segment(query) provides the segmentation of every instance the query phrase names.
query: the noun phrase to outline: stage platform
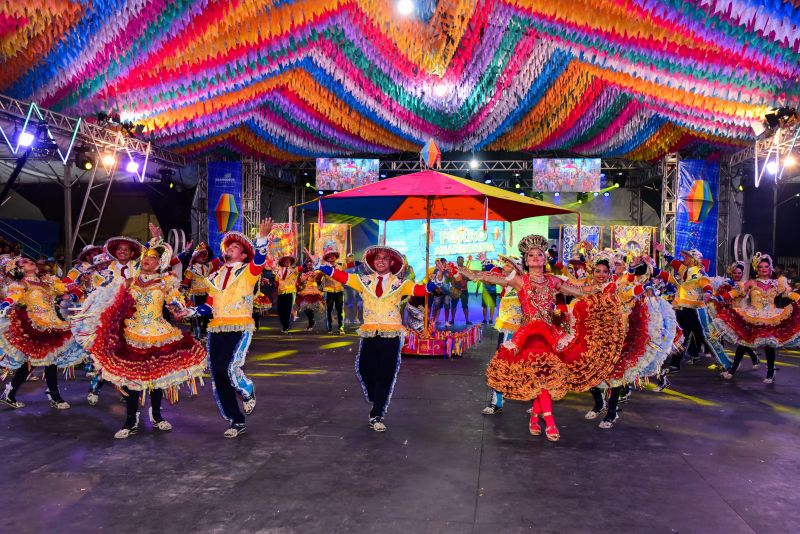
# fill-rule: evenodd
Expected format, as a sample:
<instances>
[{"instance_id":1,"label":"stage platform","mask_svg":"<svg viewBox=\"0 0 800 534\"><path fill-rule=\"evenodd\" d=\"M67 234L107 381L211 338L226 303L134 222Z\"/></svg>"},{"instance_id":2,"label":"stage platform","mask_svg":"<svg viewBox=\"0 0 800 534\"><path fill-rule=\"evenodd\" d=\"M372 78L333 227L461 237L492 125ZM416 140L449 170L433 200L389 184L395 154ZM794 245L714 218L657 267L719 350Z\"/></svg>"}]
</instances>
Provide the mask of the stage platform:
<instances>
[{"instance_id":1,"label":"stage platform","mask_svg":"<svg viewBox=\"0 0 800 534\"><path fill-rule=\"evenodd\" d=\"M726 382L705 368L687 366L667 392L637 391L625 406L618 426L607 432L582 417L590 406L589 394L573 395L555 405L562 440L555 444L528 434L526 404L510 402L502 415L481 416L488 395L482 373L496 341L492 330L486 330L482 343L457 359L405 359L386 421L389 431L381 435L367 428L368 409L353 371L358 338L296 332L282 337L271 317L252 343L247 370L255 380L259 406L248 420L248 434L234 441L222 438L226 423L219 417L208 382L197 398L183 397L178 405L164 407L174 431L155 434L147 422L140 433L123 442L112 438L122 421L124 407L112 387L104 389L98 407L85 404L86 378L63 382L62 393L74 408L60 413L47 407L42 381L25 384L19 398L29 406L16 411L0 405L2 530L6 532L196 532L335 533L343 532L422 533L612 532L761 533L800 531L800 498L798 491L800 428L800 352L780 352L776 385L762 385L764 370L752 371L746 360L735 382Z\"/></svg>"}]
</instances>

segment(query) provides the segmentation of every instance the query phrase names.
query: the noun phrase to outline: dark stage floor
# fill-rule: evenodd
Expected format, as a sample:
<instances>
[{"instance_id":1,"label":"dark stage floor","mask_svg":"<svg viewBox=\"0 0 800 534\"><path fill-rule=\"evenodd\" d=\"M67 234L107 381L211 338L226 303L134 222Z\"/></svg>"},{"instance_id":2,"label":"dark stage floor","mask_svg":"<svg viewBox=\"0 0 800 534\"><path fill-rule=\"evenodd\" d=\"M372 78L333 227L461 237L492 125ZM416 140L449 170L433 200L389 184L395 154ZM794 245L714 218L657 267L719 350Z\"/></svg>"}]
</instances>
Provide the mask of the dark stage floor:
<instances>
[{"instance_id":1,"label":"dark stage floor","mask_svg":"<svg viewBox=\"0 0 800 534\"><path fill-rule=\"evenodd\" d=\"M273 324L253 342L247 368L257 383L258 407L248 421L248 434L234 441L222 438L226 424L217 413L208 382L198 398L183 397L177 406L167 406L165 414L175 427L171 433L155 434L149 427L126 441L112 439L122 420L124 407L109 387L103 392L99 406L89 407L84 399L86 379L65 382L62 391L74 408L61 413L47 407L42 382L26 383L20 397L29 407L16 411L0 406L0 448L3 452L0 523L4 532L239 532L294 533L375 532L393 533L632 532L800 532L800 387L800 352L779 353L780 371L773 387L760 383L765 370L751 371L747 361L735 382L725 382L708 369L687 367L666 393L636 392L615 429L604 431L582 417L589 406L589 394L573 395L554 406L563 439L556 445L528 434L525 404L511 402L502 416L481 416L487 393L481 373L494 345L494 333L460 360L405 360L386 421L390 431L380 435L367 428L368 409L353 371L358 338L305 334L278 336Z\"/></svg>"}]
</instances>

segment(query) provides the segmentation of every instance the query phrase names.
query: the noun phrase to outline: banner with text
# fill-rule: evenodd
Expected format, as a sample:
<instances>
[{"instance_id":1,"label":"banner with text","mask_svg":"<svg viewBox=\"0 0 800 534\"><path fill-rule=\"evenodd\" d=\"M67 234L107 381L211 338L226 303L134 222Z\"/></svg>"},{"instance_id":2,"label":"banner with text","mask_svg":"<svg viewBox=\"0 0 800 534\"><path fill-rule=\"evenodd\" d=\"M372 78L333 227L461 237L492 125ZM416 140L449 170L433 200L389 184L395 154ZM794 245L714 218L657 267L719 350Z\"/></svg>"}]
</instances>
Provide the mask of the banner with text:
<instances>
[{"instance_id":1,"label":"banner with text","mask_svg":"<svg viewBox=\"0 0 800 534\"><path fill-rule=\"evenodd\" d=\"M242 199L242 170L240 162L208 162L208 217L209 247L213 255L219 254L219 246L222 238L225 233L233 230L242 232L242 219L241 215Z\"/></svg>"}]
</instances>

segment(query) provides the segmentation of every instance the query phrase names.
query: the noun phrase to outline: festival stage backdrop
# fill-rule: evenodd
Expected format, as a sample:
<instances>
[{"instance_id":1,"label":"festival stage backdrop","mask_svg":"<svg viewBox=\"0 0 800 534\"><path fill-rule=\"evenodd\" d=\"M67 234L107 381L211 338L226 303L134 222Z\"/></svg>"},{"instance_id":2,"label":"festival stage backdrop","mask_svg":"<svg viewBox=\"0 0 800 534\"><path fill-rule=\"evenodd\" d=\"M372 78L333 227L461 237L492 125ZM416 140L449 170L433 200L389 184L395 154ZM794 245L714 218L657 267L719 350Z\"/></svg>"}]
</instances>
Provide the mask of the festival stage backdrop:
<instances>
[{"instance_id":1,"label":"festival stage backdrop","mask_svg":"<svg viewBox=\"0 0 800 534\"><path fill-rule=\"evenodd\" d=\"M242 232L242 219L241 215L242 199L242 170L240 162L208 162L208 218L209 246L215 256L218 252L222 237L226 232L234 230Z\"/></svg>"},{"instance_id":2,"label":"festival stage backdrop","mask_svg":"<svg viewBox=\"0 0 800 534\"><path fill-rule=\"evenodd\" d=\"M652 256L651 246L653 233L656 228L649 226L611 226L611 247L615 250L623 251L630 256L639 256L644 253Z\"/></svg>"},{"instance_id":3,"label":"festival stage backdrop","mask_svg":"<svg viewBox=\"0 0 800 534\"><path fill-rule=\"evenodd\" d=\"M532 165L533 171L533 183L532 187L534 192L586 192L599 191L601 187L601 160L597 158L574 158L570 159L533 159Z\"/></svg>"},{"instance_id":4,"label":"festival stage backdrop","mask_svg":"<svg viewBox=\"0 0 800 534\"><path fill-rule=\"evenodd\" d=\"M293 224L294 230L292 232L289 223L275 223L272 228L268 237L268 257L271 261L279 259L281 257L289 255L297 257L297 237L298 223Z\"/></svg>"},{"instance_id":5,"label":"festival stage backdrop","mask_svg":"<svg viewBox=\"0 0 800 534\"><path fill-rule=\"evenodd\" d=\"M348 250L348 238L351 228L350 224L325 223L319 231L316 223L311 223L311 228L309 234L309 245L308 249L316 256L321 258L325 250L335 250L339 252L341 258L343 258L352 250Z\"/></svg>"},{"instance_id":6,"label":"festival stage backdrop","mask_svg":"<svg viewBox=\"0 0 800 534\"><path fill-rule=\"evenodd\" d=\"M696 248L702 252L704 258L709 260L709 274L716 274L717 232L717 227L719 168L718 163L708 162L700 160L687 160L679 162L678 206L676 222L675 256L682 250ZM707 215L697 222L691 222L689 210L684 199L691 194L692 187L697 180L705 180L712 194L713 205Z\"/></svg>"},{"instance_id":7,"label":"festival stage backdrop","mask_svg":"<svg viewBox=\"0 0 800 534\"><path fill-rule=\"evenodd\" d=\"M333 191L341 191L368 184L378 181L379 175L379 159L323 158L316 158L316 186L318 190Z\"/></svg>"},{"instance_id":8,"label":"festival stage backdrop","mask_svg":"<svg viewBox=\"0 0 800 534\"><path fill-rule=\"evenodd\" d=\"M488 221L486 233L483 229L483 221L474 220L433 219L431 223L430 265L433 265L435 258L443 257L454 262L459 255L465 258L471 255L475 258L483 251L491 259L497 258L497 254L506 254L505 233L506 223L498 221ZM409 263L417 274L425 272L425 220L387 221L387 244L405 254Z\"/></svg>"},{"instance_id":9,"label":"festival stage backdrop","mask_svg":"<svg viewBox=\"0 0 800 534\"><path fill-rule=\"evenodd\" d=\"M566 261L573 258L573 250L578 243L577 229L577 225L561 225L560 230L560 239L559 260ZM591 243L595 249L602 249L603 226L587 226L581 225L581 232L580 241L587 241Z\"/></svg>"}]
</instances>

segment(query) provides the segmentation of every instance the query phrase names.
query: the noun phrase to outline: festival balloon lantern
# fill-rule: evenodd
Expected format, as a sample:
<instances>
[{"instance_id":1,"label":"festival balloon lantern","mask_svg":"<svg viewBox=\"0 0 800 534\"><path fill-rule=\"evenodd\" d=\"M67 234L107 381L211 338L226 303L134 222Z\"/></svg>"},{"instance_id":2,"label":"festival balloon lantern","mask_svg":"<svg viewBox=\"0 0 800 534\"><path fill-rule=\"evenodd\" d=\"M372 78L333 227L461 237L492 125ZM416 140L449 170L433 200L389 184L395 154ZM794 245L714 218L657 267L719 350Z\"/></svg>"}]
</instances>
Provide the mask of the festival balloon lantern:
<instances>
[{"instance_id":1,"label":"festival balloon lantern","mask_svg":"<svg viewBox=\"0 0 800 534\"><path fill-rule=\"evenodd\" d=\"M220 232L226 232L230 231L234 228L239 216L239 211L234 198L233 194L227 193L221 195L219 200L215 208L215 218Z\"/></svg>"},{"instance_id":2,"label":"festival balloon lantern","mask_svg":"<svg viewBox=\"0 0 800 534\"><path fill-rule=\"evenodd\" d=\"M424 146L420 154L421 159L427 168L441 167L441 152L433 139L430 139Z\"/></svg>"},{"instance_id":3,"label":"festival balloon lantern","mask_svg":"<svg viewBox=\"0 0 800 534\"><path fill-rule=\"evenodd\" d=\"M687 195L682 199L685 203L687 207L689 218L692 223L698 223L704 220L714 205L714 201L710 187L705 180L696 180L692 185L691 189Z\"/></svg>"}]
</instances>

